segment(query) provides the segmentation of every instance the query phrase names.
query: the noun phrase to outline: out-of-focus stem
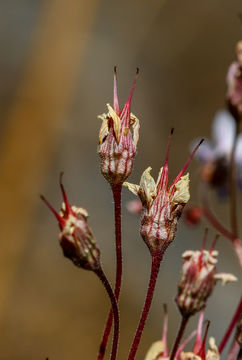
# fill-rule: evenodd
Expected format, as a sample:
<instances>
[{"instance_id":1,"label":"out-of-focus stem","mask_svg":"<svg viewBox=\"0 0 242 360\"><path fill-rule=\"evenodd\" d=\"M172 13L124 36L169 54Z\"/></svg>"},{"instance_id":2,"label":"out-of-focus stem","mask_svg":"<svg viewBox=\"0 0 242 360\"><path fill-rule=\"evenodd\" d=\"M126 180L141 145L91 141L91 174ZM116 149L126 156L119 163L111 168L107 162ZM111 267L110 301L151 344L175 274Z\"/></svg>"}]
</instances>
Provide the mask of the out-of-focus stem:
<instances>
[{"instance_id":1,"label":"out-of-focus stem","mask_svg":"<svg viewBox=\"0 0 242 360\"><path fill-rule=\"evenodd\" d=\"M236 309L232 319L226 332L219 346L219 353L221 354L229 339L234 328L241 317L242 315L242 298L241 296L240 301Z\"/></svg>"},{"instance_id":2,"label":"out-of-focus stem","mask_svg":"<svg viewBox=\"0 0 242 360\"><path fill-rule=\"evenodd\" d=\"M158 251L160 252L154 252L152 255L152 262L150 278L146 298L144 305L139 323L137 328L133 342L129 353L128 360L133 360L135 357L141 338L142 334L147 318L150 308L152 301L156 283L161 261L162 261L163 253L163 252Z\"/></svg>"},{"instance_id":3,"label":"out-of-focus stem","mask_svg":"<svg viewBox=\"0 0 242 360\"><path fill-rule=\"evenodd\" d=\"M116 298L110 285L103 271L100 266L95 272L102 282L107 292L110 299L112 309L112 313L114 318L114 331L112 349L111 353L110 360L115 360L116 358L118 345L119 337L119 313Z\"/></svg>"},{"instance_id":4,"label":"out-of-focus stem","mask_svg":"<svg viewBox=\"0 0 242 360\"><path fill-rule=\"evenodd\" d=\"M118 301L120 293L122 277L122 254L121 231L121 197L122 185L118 184L112 186L112 190L114 202L115 227L116 251L116 271L115 292L115 296L117 301ZM112 326L113 318L113 314L112 309L110 309L103 336L101 344L99 349L98 360L102 360L104 357L109 337Z\"/></svg>"},{"instance_id":5,"label":"out-of-focus stem","mask_svg":"<svg viewBox=\"0 0 242 360\"><path fill-rule=\"evenodd\" d=\"M237 352L239 357L239 345L235 339L233 340L235 341L233 341L228 354L227 359L228 360L233 360L237 359L238 360L238 358L237 356L236 358Z\"/></svg>"},{"instance_id":6,"label":"out-of-focus stem","mask_svg":"<svg viewBox=\"0 0 242 360\"><path fill-rule=\"evenodd\" d=\"M237 210L236 191L236 187L235 170L236 172L235 163L235 154L236 146L239 130L239 123L240 122L236 121L236 130L233 142L230 160L229 176L230 196L230 216L231 230L233 234L237 237L238 237L237 216Z\"/></svg>"},{"instance_id":7,"label":"out-of-focus stem","mask_svg":"<svg viewBox=\"0 0 242 360\"><path fill-rule=\"evenodd\" d=\"M226 228L223 225L217 218L210 209L209 204L207 197L208 191L207 187L203 183L202 196L202 200L203 206L202 210L205 217L215 229L232 242L234 249L235 252L239 260L241 267L242 265L242 244L241 239L238 238L231 232Z\"/></svg>"},{"instance_id":8,"label":"out-of-focus stem","mask_svg":"<svg viewBox=\"0 0 242 360\"><path fill-rule=\"evenodd\" d=\"M183 335L187 324L190 317L191 316L182 316L182 318L179 330L177 334L177 336L174 344L172 350L170 358L170 360L174 360Z\"/></svg>"},{"instance_id":9,"label":"out-of-focus stem","mask_svg":"<svg viewBox=\"0 0 242 360\"><path fill-rule=\"evenodd\" d=\"M240 348L237 358L237 360L242 360L242 348Z\"/></svg>"}]
</instances>

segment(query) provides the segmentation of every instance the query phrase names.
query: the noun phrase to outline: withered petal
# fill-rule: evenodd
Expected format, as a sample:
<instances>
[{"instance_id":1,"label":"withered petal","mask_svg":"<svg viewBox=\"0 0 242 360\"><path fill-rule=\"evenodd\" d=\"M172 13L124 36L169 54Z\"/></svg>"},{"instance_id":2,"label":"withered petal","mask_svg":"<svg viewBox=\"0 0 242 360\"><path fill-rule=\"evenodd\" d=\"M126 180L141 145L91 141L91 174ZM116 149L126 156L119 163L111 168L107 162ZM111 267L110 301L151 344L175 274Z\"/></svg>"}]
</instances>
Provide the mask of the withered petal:
<instances>
[{"instance_id":1,"label":"withered petal","mask_svg":"<svg viewBox=\"0 0 242 360\"><path fill-rule=\"evenodd\" d=\"M139 195L140 190L140 186L138 185L127 182L125 182L124 181L123 186L127 187L130 191L136 195Z\"/></svg>"},{"instance_id":2,"label":"withered petal","mask_svg":"<svg viewBox=\"0 0 242 360\"><path fill-rule=\"evenodd\" d=\"M111 104L107 104L108 110L108 117L112 118L113 122L113 127L116 138L118 143L119 143L120 137L121 121L119 117L114 110L110 105Z\"/></svg>"},{"instance_id":3,"label":"withered petal","mask_svg":"<svg viewBox=\"0 0 242 360\"><path fill-rule=\"evenodd\" d=\"M102 117L102 123L99 133L99 144L102 144L105 137L108 135L109 131L108 124L108 120L106 116L104 117ZM99 117L100 119L102 115L100 115Z\"/></svg>"},{"instance_id":4,"label":"withered petal","mask_svg":"<svg viewBox=\"0 0 242 360\"><path fill-rule=\"evenodd\" d=\"M140 122L138 118L132 113L130 115L131 120L131 124L133 128L133 140L135 144L136 147L139 139Z\"/></svg>"},{"instance_id":5,"label":"withered petal","mask_svg":"<svg viewBox=\"0 0 242 360\"><path fill-rule=\"evenodd\" d=\"M155 182L153 178L150 174L150 171L153 169L150 167L148 167L143 173L141 177L140 183L141 193L141 200L146 202L148 206L148 208L150 207L153 201L153 199L156 195L157 191Z\"/></svg>"}]
</instances>

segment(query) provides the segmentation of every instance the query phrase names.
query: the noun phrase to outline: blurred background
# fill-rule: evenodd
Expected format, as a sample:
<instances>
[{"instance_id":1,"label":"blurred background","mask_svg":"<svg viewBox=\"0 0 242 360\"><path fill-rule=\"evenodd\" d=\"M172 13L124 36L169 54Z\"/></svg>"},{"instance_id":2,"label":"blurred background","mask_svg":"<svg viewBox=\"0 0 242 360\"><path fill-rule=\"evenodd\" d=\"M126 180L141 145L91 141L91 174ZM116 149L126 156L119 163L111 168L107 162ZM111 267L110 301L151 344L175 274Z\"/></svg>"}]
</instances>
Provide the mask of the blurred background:
<instances>
[{"instance_id":1,"label":"blurred background","mask_svg":"<svg viewBox=\"0 0 242 360\"><path fill-rule=\"evenodd\" d=\"M0 297L0 360L42 360L49 356L49 360L84 359L95 359L109 307L109 303L101 284L91 272L79 270L63 257L58 242L58 231L56 220L39 199L40 192L58 209L62 203L58 180L60 171L65 171L64 182L71 203L87 208L90 215L89 222L101 248L103 266L109 278L113 281L115 268L113 224L113 204L110 188L100 173L97 152L98 134L101 123L96 116L106 111L106 102L112 102L113 65L117 65L120 103L125 103L137 65L141 70L132 104L132 111L141 121L140 139L134 169L129 181L137 183L143 170L150 165L155 178L164 159L164 153L170 128L176 127L170 161L170 176L174 177L183 165L189 153L189 144L193 138L211 135L211 122L217 110L223 108L226 88L225 79L228 66L235 58L234 46L242 35L242 25L238 15L242 10L241 0L205 0L201 1L155 0L112 1L108 0L45 0L1 0L0 5L0 192L1 203ZM134 197L124 188L123 195L123 227L124 267L123 288L120 302L121 320L121 333L119 359L125 359L140 315L150 271L150 256L138 232L139 218L127 212L125 204ZM183 250L200 248L204 224L194 229L187 228L180 220L176 241L168 249L162 266L153 304L137 357L142 360L151 343L160 338L163 319L162 303L168 303L169 317L169 344L172 345L180 318L174 302ZM222 288L219 284L208 303L206 318L211 320L210 334L219 342L238 302L242 284L238 282ZM240 275L238 262L228 241L221 237L217 245L220 254L218 269ZM191 203L198 201L198 179L197 164L194 160L190 168L191 180ZM228 225L228 204L224 201L213 205L223 222ZM196 315L187 329L187 333L196 327L197 319ZM215 234L210 230L210 241Z\"/></svg>"}]
</instances>

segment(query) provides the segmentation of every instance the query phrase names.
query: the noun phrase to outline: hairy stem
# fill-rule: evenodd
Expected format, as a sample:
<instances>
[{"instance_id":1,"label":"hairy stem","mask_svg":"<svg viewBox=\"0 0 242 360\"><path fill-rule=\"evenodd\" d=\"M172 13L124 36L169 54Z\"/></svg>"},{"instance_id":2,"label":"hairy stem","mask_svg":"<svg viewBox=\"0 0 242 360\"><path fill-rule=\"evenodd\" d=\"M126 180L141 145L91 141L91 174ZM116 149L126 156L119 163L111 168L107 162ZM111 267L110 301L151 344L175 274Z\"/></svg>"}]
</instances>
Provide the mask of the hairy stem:
<instances>
[{"instance_id":1,"label":"hairy stem","mask_svg":"<svg viewBox=\"0 0 242 360\"><path fill-rule=\"evenodd\" d=\"M187 324L190 317L191 316L182 316L182 319L180 325L179 331L178 331L176 339L174 344L172 350L170 358L170 360L174 360L181 340L185 330Z\"/></svg>"},{"instance_id":2,"label":"hairy stem","mask_svg":"<svg viewBox=\"0 0 242 360\"><path fill-rule=\"evenodd\" d=\"M236 309L232 319L226 332L224 335L224 336L220 343L219 348L219 353L221 354L223 351L229 339L234 328L241 317L242 315L242 298L241 296L240 301Z\"/></svg>"},{"instance_id":3,"label":"hairy stem","mask_svg":"<svg viewBox=\"0 0 242 360\"><path fill-rule=\"evenodd\" d=\"M116 298L110 285L103 271L100 266L95 272L102 282L107 292L110 299L112 309L112 313L114 318L114 333L113 338L112 349L111 353L110 360L115 360L116 358L118 346L119 336L119 312L117 303Z\"/></svg>"},{"instance_id":4,"label":"hairy stem","mask_svg":"<svg viewBox=\"0 0 242 360\"><path fill-rule=\"evenodd\" d=\"M116 251L116 271L115 292L115 296L117 301L118 301L120 293L122 277L122 254L121 231L121 197L122 185L118 184L112 186L112 190L114 202L115 227ZM104 357L108 341L112 326L113 318L113 313L111 308L110 310L105 327L102 340L99 349L98 360L102 360Z\"/></svg>"},{"instance_id":5,"label":"hairy stem","mask_svg":"<svg viewBox=\"0 0 242 360\"><path fill-rule=\"evenodd\" d=\"M141 338L142 334L147 318L150 308L152 301L156 283L161 261L162 261L163 253L159 251L160 252L154 252L152 255L152 262L150 278L146 298L144 305L139 323L137 328L133 342L129 353L128 360L133 360L135 357Z\"/></svg>"}]
</instances>

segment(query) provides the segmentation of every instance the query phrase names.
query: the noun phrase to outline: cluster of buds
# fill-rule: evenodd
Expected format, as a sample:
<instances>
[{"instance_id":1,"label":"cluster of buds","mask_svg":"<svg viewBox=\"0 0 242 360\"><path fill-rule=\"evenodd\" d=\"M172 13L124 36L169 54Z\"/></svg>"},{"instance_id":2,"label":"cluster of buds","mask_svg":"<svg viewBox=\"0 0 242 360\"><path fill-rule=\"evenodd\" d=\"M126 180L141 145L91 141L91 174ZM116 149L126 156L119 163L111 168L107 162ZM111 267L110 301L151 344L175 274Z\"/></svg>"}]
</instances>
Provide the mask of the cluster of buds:
<instances>
[{"instance_id":1,"label":"cluster of buds","mask_svg":"<svg viewBox=\"0 0 242 360\"><path fill-rule=\"evenodd\" d=\"M124 184L130 191L139 196L142 203L141 224L140 234L151 252L160 251L164 251L167 247L174 239L177 229L177 224L183 209L190 197L189 190L189 174L184 175L185 172L195 152L201 144L201 141L196 147L183 168L173 181L169 187L168 184L168 162L170 145L173 129L172 129L168 145L166 157L164 165L160 170L160 172L156 183L151 175L150 176L151 167L148 167L141 176L140 185L137 185L126 182Z\"/></svg>"},{"instance_id":2,"label":"cluster of buds","mask_svg":"<svg viewBox=\"0 0 242 360\"><path fill-rule=\"evenodd\" d=\"M224 284L238 280L234 275L225 273L216 273L218 251L213 250L213 245L210 250L205 250L195 251L189 250L184 252L182 256L183 260L184 260L181 272L181 276L178 285L178 293L175 300L183 317L188 317L196 313L205 308L208 297L211 295L216 283L220 280Z\"/></svg>"},{"instance_id":3,"label":"cluster of buds","mask_svg":"<svg viewBox=\"0 0 242 360\"><path fill-rule=\"evenodd\" d=\"M57 218L60 230L59 239L60 245L63 251L64 256L68 258L77 266L89 270L97 270L100 266L100 252L96 244L96 241L87 223L88 212L84 208L71 206L69 202L62 183L62 173L59 180L64 202L59 213L55 210L45 198L41 196L42 199L55 216Z\"/></svg>"},{"instance_id":4,"label":"cluster of buds","mask_svg":"<svg viewBox=\"0 0 242 360\"><path fill-rule=\"evenodd\" d=\"M119 105L117 91L117 82L116 67L114 70L114 94L113 107L109 104L107 104L108 112L98 116L102 121L102 123L99 135L99 148L98 152L101 159L101 172L108 182L113 186L123 183L131 173L133 165L134 158L136 154L137 145L139 137L139 127L140 129L139 120L130 111L131 102L139 70L138 69L127 101L121 111Z\"/></svg>"}]
</instances>

